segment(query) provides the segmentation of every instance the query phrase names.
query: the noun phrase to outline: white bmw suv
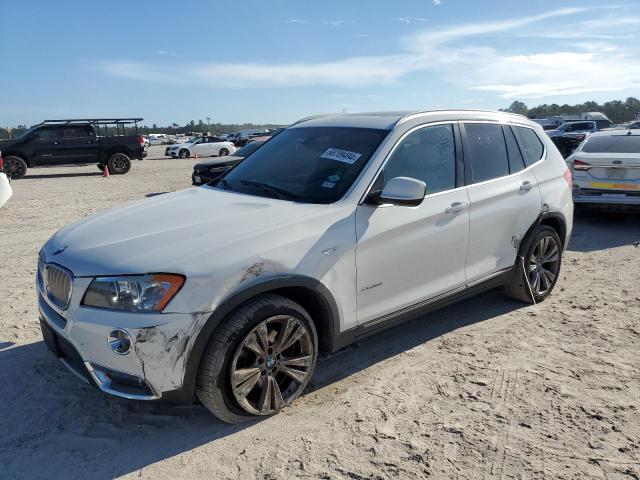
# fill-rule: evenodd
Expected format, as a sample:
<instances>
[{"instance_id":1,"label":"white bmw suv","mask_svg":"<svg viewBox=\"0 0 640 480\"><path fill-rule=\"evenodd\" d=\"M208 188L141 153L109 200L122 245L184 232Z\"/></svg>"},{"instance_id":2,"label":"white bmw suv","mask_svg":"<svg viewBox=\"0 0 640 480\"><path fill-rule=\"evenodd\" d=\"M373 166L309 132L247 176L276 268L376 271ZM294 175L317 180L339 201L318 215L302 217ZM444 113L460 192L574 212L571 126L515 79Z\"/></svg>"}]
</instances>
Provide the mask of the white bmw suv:
<instances>
[{"instance_id":1,"label":"white bmw suv","mask_svg":"<svg viewBox=\"0 0 640 480\"><path fill-rule=\"evenodd\" d=\"M550 294L558 278L562 255L572 229L571 177L561 155L539 125L514 114L473 111L436 111L316 116L299 121L253 153L213 184L154 197L85 218L58 231L41 249L37 278L42 333L49 348L77 375L110 394L133 399L190 402L197 398L219 418L230 423L276 413L302 393L313 374L319 352L335 351L363 337L480 291L502 286L509 295L525 302L540 302Z\"/></svg>"}]
</instances>

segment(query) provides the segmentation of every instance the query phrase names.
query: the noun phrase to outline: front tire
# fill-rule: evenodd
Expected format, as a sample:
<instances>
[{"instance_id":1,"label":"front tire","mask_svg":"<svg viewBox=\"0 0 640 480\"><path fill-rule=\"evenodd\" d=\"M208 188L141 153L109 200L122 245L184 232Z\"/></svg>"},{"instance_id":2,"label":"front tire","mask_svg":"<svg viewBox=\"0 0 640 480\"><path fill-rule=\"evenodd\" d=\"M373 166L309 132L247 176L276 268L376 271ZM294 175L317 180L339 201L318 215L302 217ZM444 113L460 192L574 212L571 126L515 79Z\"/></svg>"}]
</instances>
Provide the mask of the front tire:
<instances>
[{"instance_id":1,"label":"front tire","mask_svg":"<svg viewBox=\"0 0 640 480\"><path fill-rule=\"evenodd\" d=\"M518 257L517 264L510 281L505 287L505 293L512 298L527 303L539 303L550 295L557 281L560 271L562 255L562 244L559 236L555 229L546 225L539 225L530 236L522 250L523 261Z\"/></svg>"},{"instance_id":2,"label":"front tire","mask_svg":"<svg viewBox=\"0 0 640 480\"><path fill-rule=\"evenodd\" d=\"M189 157L190 155L189 151L186 149L182 149L181 151L180 149L179 155L178 153L179 158L184 159Z\"/></svg>"},{"instance_id":3,"label":"front tire","mask_svg":"<svg viewBox=\"0 0 640 480\"><path fill-rule=\"evenodd\" d=\"M10 155L4 158L4 170L8 177L14 180L23 178L26 174L28 166L26 162L22 158L15 156Z\"/></svg>"},{"instance_id":4,"label":"front tire","mask_svg":"<svg viewBox=\"0 0 640 480\"><path fill-rule=\"evenodd\" d=\"M304 308L287 298L273 294L266 294L251 300L225 321L212 338L204 354L199 370L196 388L198 398L209 410L221 420L228 423L241 423L263 416L274 415L300 395L307 385L313 373L317 358L317 333L312 320Z\"/></svg>"},{"instance_id":5,"label":"front tire","mask_svg":"<svg viewBox=\"0 0 640 480\"><path fill-rule=\"evenodd\" d=\"M109 159L107 163L110 174L114 174L119 175L128 173L131 167L131 161L128 155L121 153L114 153Z\"/></svg>"},{"instance_id":6,"label":"front tire","mask_svg":"<svg viewBox=\"0 0 640 480\"><path fill-rule=\"evenodd\" d=\"M220 157L225 156L227 156L229 154L229 150L225 148L221 148L223 149L220 149L219 154Z\"/></svg>"}]
</instances>

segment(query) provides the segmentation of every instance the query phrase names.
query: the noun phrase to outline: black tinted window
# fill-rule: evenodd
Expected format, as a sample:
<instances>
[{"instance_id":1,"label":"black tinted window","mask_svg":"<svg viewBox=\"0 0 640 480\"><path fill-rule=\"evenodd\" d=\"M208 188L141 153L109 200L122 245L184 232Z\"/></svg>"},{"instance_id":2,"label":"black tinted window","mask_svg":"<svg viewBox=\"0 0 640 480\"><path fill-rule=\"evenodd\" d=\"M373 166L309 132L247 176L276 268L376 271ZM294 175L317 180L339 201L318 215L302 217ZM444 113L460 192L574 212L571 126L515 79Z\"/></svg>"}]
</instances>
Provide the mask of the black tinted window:
<instances>
[{"instance_id":1,"label":"black tinted window","mask_svg":"<svg viewBox=\"0 0 640 480\"><path fill-rule=\"evenodd\" d=\"M400 176L414 178L425 182L428 194L455 188L455 146L453 130L451 125L437 125L423 128L415 131L405 137L393 152L383 171L383 179L380 183L380 187L392 178Z\"/></svg>"},{"instance_id":2,"label":"black tinted window","mask_svg":"<svg viewBox=\"0 0 640 480\"><path fill-rule=\"evenodd\" d=\"M465 124L469 147L469 155L471 160L472 178L472 182L475 183L507 175L509 174L509 166L505 141L501 125L493 124L471 124Z\"/></svg>"},{"instance_id":3,"label":"black tinted window","mask_svg":"<svg viewBox=\"0 0 640 480\"><path fill-rule=\"evenodd\" d=\"M519 139L526 165L529 166L535 163L541 159L544 151L544 147L541 141L537 135L532 129L524 127L514 127Z\"/></svg>"},{"instance_id":4,"label":"black tinted window","mask_svg":"<svg viewBox=\"0 0 640 480\"><path fill-rule=\"evenodd\" d=\"M67 139L78 138L85 138L89 136L89 130L85 127L68 127L63 129L63 138Z\"/></svg>"},{"instance_id":5,"label":"black tinted window","mask_svg":"<svg viewBox=\"0 0 640 480\"><path fill-rule=\"evenodd\" d=\"M58 128L51 128L43 127L36 130L34 138L39 140L50 141L56 140L58 137Z\"/></svg>"},{"instance_id":6,"label":"black tinted window","mask_svg":"<svg viewBox=\"0 0 640 480\"><path fill-rule=\"evenodd\" d=\"M267 142L238 165L220 180L216 187L254 195L285 199L307 203L332 203L340 199L348 189L379 145L389 132L385 130L358 128L334 127L299 127L287 129Z\"/></svg>"},{"instance_id":7,"label":"black tinted window","mask_svg":"<svg viewBox=\"0 0 640 480\"><path fill-rule=\"evenodd\" d=\"M508 152L510 173L515 173L520 171L524 169L525 165L524 160L516 140L513 132L510 126L506 125L504 129L505 138Z\"/></svg>"},{"instance_id":8,"label":"black tinted window","mask_svg":"<svg viewBox=\"0 0 640 480\"><path fill-rule=\"evenodd\" d=\"M589 137L583 146L581 151L588 153L631 153L640 154L640 136L636 135L609 135L605 136L601 136Z\"/></svg>"}]
</instances>

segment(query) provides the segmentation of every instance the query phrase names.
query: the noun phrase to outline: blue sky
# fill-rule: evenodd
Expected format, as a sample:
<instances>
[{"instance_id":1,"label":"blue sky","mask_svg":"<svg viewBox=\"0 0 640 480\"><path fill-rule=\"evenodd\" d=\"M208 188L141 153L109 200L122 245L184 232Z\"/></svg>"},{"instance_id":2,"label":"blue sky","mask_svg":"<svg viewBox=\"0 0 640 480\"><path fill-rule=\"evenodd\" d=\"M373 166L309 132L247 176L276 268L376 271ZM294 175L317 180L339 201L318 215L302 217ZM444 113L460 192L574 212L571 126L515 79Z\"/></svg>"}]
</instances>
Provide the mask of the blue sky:
<instances>
[{"instance_id":1,"label":"blue sky","mask_svg":"<svg viewBox=\"0 0 640 480\"><path fill-rule=\"evenodd\" d=\"M542 103L575 103L593 99L600 101L640 95L640 0L623 2L535 0L526 1L486 0L330 0L316 1L288 0L219 2L202 0L164 1L29 1L0 0L0 125L32 124L46 118L132 115L145 117L145 124L181 123L210 117L212 122L260 122L288 123L306 115L325 112L444 108L502 108L517 99L531 105Z\"/></svg>"}]
</instances>

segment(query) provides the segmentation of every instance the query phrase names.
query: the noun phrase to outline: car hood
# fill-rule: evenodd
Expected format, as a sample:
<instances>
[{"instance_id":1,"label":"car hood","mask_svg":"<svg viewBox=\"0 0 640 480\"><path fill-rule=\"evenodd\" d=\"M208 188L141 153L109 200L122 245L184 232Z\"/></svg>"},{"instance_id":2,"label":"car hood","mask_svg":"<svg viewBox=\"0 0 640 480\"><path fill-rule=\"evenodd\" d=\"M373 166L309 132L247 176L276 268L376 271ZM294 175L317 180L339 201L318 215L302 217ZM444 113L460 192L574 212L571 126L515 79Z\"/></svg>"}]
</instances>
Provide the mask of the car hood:
<instances>
[{"instance_id":1,"label":"car hood","mask_svg":"<svg viewBox=\"0 0 640 480\"><path fill-rule=\"evenodd\" d=\"M43 254L47 262L58 263L72 271L77 276L87 276L163 272L189 274L190 270L198 270L202 261L220 258L221 252L237 247L244 240L266 239L269 234L282 236L282 229L288 225L300 224L302 218L320 216L327 212L326 205L303 204L224 191L209 187L199 187L156 196L84 218L61 229L43 246Z\"/></svg>"},{"instance_id":2,"label":"car hood","mask_svg":"<svg viewBox=\"0 0 640 480\"><path fill-rule=\"evenodd\" d=\"M14 145L20 141L16 139L12 139L10 140L0 140L0 152L2 152L9 147L13 146Z\"/></svg>"},{"instance_id":3,"label":"car hood","mask_svg":"<svg viewBox=\"0 0 640 480\"><path fill-rule=\"evenodd\" d=\"M239 161L245 157L239 156L224 156L222 157L214 157L213 159L201 162L194 165L194 169L199 170L208 167L217 165L223 163L225 164L230 162Z\"/></svg>"}]
</instances>

